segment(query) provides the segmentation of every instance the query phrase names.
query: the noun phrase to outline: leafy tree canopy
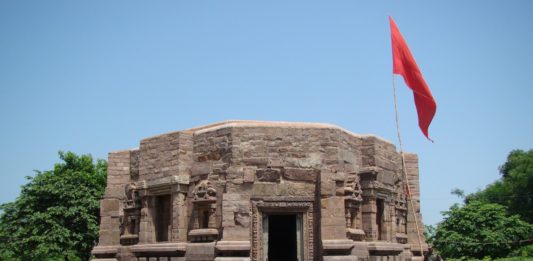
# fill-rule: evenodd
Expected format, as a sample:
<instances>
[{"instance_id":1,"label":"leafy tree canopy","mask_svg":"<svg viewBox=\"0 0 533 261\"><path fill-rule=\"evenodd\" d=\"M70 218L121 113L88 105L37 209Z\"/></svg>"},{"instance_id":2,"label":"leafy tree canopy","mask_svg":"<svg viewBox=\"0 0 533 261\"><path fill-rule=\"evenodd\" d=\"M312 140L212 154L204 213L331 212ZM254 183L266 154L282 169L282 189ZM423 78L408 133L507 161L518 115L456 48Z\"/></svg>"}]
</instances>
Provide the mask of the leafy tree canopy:
<instances>
[{"instance_id":1,"label":"leafy tree canopy","mask_svg":"<svg viewBox=\"0 0 533 261\"><path fill-rule=\"evenodd\" d=\"M502 175L501 179L489 185L483 190L467 196L465 202L476 201L480 201L488 203L496 203L507 207L509 213L518 215L524 220L533 224L533 150L526 151L518 150L514 150L509 155L506 163L499 168Z\"/></svg>"},{"instance_id":2,"label":"leafy tree canopy","mask_svg":"<svg viewBox=\"0 0 533 261\"><path fill-rule=\"evenodd\" d=\"M103 194L106 185L107 163L103 160L94 161L90 155L83 155L79 156L71 152L59 152L59 156L62 162L55 164L53 170L45 171L36 171L35 177L26 177L30 181L22 186L21 193L15 201L0 206L0 259L7 260L88 260L90 256L90 251L97 239L99 222L99 201Z\"/></svg>"},{"instance_id":3,"label":"leafy tree canopy","mask_svg":"<svg viewBox=\"0 0 533 261\"><path fill-rule=\"evenodd\" d=\"M533 232L533 226L521 220L517 215L509 216L506 213L505 207L497 204L485 203L478 201L471 201L464 206L454 205L447 211L443 212L444 220L438 225L433 238L433 245L444 258L459 258L463 257L478 258L482 258L488 256L493 258L506 256L514 250L520 247L519 240L526 240Z\"/></svg>"}]
</instances>

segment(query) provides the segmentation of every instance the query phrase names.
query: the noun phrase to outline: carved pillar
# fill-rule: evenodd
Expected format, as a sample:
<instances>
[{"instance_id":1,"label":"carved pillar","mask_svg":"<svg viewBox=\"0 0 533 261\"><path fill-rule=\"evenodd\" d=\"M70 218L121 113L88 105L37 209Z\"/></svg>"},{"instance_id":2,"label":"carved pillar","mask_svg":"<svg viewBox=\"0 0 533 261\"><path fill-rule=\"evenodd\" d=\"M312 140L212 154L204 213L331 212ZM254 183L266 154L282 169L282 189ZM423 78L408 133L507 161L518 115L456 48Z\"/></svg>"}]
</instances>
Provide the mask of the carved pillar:
<instances>
[{"instance_id":1,"label":"carved pillar","mask_svg":"<svg viewBox=\"0 0 533 261\"><path fill-rule=\"evenodd\" d=\"M396 230L395 238L397 243L401 243L403 244L407 243L407 207L406 194L404 190L404 183L399 183L396 192L395 207L395 226L396 224L395 232Z\"/></svg>"},{"instance_id":2,"label":"carved pillar","mask_svg":"<svg viewBox=\"0 0 533 261\"><path fill-rule=\"evenodd\" d=\"M182 192L178 187L177 192L173 193L172 198L173 211L172 216L172 241L186 242L187 238L187 218L186 195L186 191Z\"/></svg>"},{"instance_id":3,"label":"carved pillar","mask_svg":"<svg viewBox=\"0 0 533 261\"><path fill-rule=\"evenodd\" d=\"M361 208L362 214L362 228L365 234L365 239L368 241L378 241L378 224L376 223L377 209L377 202L375 186L377 175L377 170L372 168L373 169L366 169L360 172L359 176L360 176L361 187L363 192L363 200Z\"/></svg>"},{"instance_id":4,"label":"carved pillar","mask_svg":"<svg viewBox=\"0 0 533 261\"><path fill-rule=\"evenodd\" d=\"M139 243L151 243L155 242L155 230L153 224L153 211L154 201L153 197L146 196L142 198L142 205L140 213L140 222Z\"/></svg>"},{"instance_id":5,"label":"carved pillar","mask_svg":"<svg viewBox=\"0 0 533 261\"><path fill-rule=\"evenodd\" d=\"M389 242L393 239L392 230L393 218L392 220L394 209L394 204L389 198L385 200L384 204L384 208L382 226L382 240L389 241Z\"/></svg>"}]
</instances>

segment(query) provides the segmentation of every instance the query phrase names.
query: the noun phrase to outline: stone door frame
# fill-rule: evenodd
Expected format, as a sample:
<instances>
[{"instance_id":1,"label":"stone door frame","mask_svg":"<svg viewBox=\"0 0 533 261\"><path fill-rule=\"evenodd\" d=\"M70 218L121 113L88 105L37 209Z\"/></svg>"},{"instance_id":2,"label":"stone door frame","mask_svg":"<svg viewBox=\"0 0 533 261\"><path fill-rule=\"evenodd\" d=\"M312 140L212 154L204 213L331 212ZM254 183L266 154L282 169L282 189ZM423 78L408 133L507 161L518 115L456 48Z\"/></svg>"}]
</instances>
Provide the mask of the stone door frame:
<instances>
[{"instance_id":1,"label":"stone door frame","mask_svg":"<svg viewBox=\"0 0 533 261\"><path fill-rule=\"evenodd\" d=\"M303 242L303 261L309 261L313 260L315 250L314 247L314 239L315 235L314 226L314 197L264 197L262 198L252 198L252 238L251 261L262 261L267 260L263 253L263 216L271 214L280 214L284 213L291 214L302 214Z\"/></svg>"}]
</instances>

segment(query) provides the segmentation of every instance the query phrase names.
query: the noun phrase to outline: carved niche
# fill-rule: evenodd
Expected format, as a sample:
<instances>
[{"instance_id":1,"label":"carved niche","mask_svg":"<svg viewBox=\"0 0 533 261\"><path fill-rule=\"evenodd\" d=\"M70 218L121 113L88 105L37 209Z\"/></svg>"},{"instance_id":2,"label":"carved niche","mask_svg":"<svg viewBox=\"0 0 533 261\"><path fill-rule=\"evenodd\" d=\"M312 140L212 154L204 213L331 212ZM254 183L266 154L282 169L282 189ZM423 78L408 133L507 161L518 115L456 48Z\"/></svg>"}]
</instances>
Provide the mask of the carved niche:
<instances>
[{"instance_id":1,"label":"carved niche","mask_svg":"<svg viewBox=\"0 0 533 261\"><path fill-rule=\"evenodd\" d=\"M348 181L344 189L345 211L346 225L347 237L353 240L358 241L363 241L365 234L362 228L361 211L361 207L363 200L361 187L359 181L359 179L356 175L352 181Z\"/></svg>"},{"instance_id":2,"label":"carved niche","mask_svg":"<svg viewBox=\"0 0 533 261\"><path fill-rule=\"evenodd\" d=\"M216 216L217 204L217 190L209 180L202 180L196 186L193 191L193 197L192 201L193 205L192 222L192 228L189 233L190 240L193 242L210 242L218 239L219 232L217 226Z\"/></svg>"},{"instance_id":3,"label":"carved niche","mask_svg":"<svg viewBox=\"0 0 533 261\"><path fill-rule=\"evenodd\" d=\"M407 243L406 226L407 228L407 198L405 186L404 182L398 182L396 189L396 196L394 200L394 204L396 223L396 233L395 237L397 242L403 244Z\"/></svg>"},{"instance_id":4,"label":"carved niche","mask_svg":"<svg viewBox=\"0 0 533 261\"><path fill-rule=\"evenodd\" d=\"M132 245L137 243L139 239L140 210L141 208L141 199L139 195L139 192L135 183L130 183L125 186L125 199L124 203L123 214L120 219L121 223L120 229L121 231L120 241L122 245Z\"/></svg>"}]
</instances>

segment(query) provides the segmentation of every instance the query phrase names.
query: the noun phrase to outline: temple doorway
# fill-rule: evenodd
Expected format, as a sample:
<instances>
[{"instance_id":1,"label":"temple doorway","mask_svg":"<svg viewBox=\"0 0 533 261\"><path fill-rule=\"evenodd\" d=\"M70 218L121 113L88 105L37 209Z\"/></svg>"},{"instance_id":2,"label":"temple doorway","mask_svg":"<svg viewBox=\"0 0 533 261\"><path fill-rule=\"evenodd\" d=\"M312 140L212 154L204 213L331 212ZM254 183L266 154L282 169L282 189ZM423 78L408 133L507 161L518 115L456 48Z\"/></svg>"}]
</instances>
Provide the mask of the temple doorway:
<instances>
[{"instance_id":1,"label":"temple doorway","mask_svg":"<svg viewBox=\"0 0 533 261\"><path fill-rule=\"evenodd\" d=\"M266 250L265 256L267 261L303 261L303 247L302 218L302 214L272 214L270 215L266 215L263 221L263 234L264 250Z\"/></svg>"}]
</instances>

